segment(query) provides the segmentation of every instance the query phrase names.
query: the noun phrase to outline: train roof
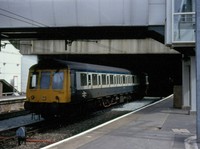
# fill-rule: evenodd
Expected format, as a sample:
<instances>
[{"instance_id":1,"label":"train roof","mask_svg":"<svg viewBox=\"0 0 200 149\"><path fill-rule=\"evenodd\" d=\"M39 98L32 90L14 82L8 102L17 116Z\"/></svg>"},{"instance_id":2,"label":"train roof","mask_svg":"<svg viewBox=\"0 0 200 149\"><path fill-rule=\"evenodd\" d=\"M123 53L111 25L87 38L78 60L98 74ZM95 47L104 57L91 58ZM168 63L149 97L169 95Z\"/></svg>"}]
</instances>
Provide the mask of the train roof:
<instances>
[{"instance_id":1,"label":"train roof","mask_svg":"<svg viewBox=\"0 0 200 149\"><path fill-rule=\"evenodd\" d=\"M38 62L39 63L34 65L29 69L58 69L69 68L73 70L85 71L100 72L107 72L123 73L130 74L131 72L131 71L126 69L114 67L99 65L92 64L86 63L75 62L69 61L50 59L46 60L42 60Z\"/></svg>"}]
</instances>

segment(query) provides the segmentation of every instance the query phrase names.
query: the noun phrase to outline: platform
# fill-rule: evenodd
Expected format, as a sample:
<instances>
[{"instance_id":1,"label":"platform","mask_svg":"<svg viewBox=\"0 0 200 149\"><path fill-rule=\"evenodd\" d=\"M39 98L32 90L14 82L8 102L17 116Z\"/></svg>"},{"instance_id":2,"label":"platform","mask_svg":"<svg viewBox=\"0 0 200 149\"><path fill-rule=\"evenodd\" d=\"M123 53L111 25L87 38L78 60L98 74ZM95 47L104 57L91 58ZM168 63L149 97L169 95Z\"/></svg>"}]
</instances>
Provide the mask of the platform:
<instances>
[{"instance_id":1,"label":"platform","mask_svg":"<svg viewBox=\"0 0 200 149\"><path fill-rule=\"evenodd\" d=\"M22 95L18 96L4 96L0 97L0 115L3 114L12 112L16 111L20 111L24 109L24 102L26 98L25 95Z\"/></svg>"},{"instance_id":2,"label":"platform","mask_svg":"<svg viewBox=\"0 0 200 149\"><path fill-rule=\"evenodd\" d=\"M188 112L180 109L173 109L173 96L170 96L166 99L164 99L158 103L148 107L142 109L134 113L127 115L126 116L103 125L97 127L93 129L78 135L56 143L43 148L44 149L82 149L139 149L197 149L200 144L197 144L195 139L196 131L196 115L189 115Z\"/></svg>"}]
</instances>

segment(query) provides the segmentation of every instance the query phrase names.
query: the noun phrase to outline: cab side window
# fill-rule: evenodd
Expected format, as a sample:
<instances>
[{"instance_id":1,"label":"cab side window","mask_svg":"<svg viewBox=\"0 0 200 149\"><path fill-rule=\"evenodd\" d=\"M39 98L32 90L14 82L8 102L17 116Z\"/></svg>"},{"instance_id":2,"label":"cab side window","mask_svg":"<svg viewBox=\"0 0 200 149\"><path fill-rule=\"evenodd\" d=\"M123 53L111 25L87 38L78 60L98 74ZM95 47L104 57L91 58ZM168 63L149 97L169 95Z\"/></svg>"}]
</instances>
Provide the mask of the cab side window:
<instances>
[{"instance_id":1,"label":"cab side window","mask_svg":"<svg viewBox=\"0 0 200 149\"><path fill-rule=\"evenodd\" d=\"M38 72L34 72L29 75L31 75L30 79L30 83L29 88L32 89L36 89L38 87L38 83L39 73Z\"/></svg>"}]
</instances>

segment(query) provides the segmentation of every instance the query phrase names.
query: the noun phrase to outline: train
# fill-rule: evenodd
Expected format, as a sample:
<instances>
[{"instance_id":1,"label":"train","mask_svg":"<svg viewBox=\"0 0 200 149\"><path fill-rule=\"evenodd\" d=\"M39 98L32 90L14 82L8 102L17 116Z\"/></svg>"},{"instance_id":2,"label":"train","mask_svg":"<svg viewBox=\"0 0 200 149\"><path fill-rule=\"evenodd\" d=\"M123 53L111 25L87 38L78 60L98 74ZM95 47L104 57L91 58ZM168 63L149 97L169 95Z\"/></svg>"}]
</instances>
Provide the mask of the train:
<instances>
[{"instance_id":1,"label":"train","mask_svg":"<svg viewBox=\"0 0 200 149\"><path fill-rule=\"evenodd\" d=\"M137 73L127 69L107 66L76 62L54 59L49 59L47 60L41 60L36 64L30 67L29 71L26 95L26 100L24 106L25 110L28 110L33 113L40 115L46 119L54 117L60 117L72 115L78 111L82 114L89 109L107 108L112 105L122 103L137 98L142 98L146 94L148 87L148 75L145 73Z\"/></svg>"}]
</instances>

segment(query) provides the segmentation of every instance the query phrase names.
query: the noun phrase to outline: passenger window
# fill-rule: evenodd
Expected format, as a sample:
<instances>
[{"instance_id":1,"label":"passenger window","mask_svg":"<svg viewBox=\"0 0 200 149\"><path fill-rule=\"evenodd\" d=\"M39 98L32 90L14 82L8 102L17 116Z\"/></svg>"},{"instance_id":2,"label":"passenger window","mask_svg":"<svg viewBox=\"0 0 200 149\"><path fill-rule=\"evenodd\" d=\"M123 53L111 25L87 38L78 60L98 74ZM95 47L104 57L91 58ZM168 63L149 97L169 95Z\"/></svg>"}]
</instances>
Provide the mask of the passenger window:
<instances>
[{"instance_id":1,"label":"passenger window","mask_svg":"<svg viewBox=\"0 0 200 149\"><path fill-rule=\"evenodd\" d=\"M120 79L120 84L123 84L123 76L121 74Z\"/></svg>"},{"instance_id":2,"label":"passenger window","mask_svg":"<svg viewBox=\"0 0 200 149\"><path fill-rule=\"evenodd\" d=\"M109 79L109 75L107 75L107 85L111 84L110 83Z\"/></svg>"},{"instance_id":3,"label":"passenger window","mask_svg":"<svg viewBox=\"0 0 200 149\"><path fill-rule=\"evenodd\" d=\"M131 81L131 83L135 83L135 78L136 77L132 76Z\"/></svg>"},{"instance_id":4,"label":"passenger window","mask_svg":"<svg viewBox=\"0 0 200 149\"><path fill-rule=\"evenodd\" d=\"M113 77L113 75L110 75L110 84L114 84Z\"/></svg>"},{"instance_id":5,"label":"passenger window","mask_svg":"<svg viewBox=\"0 0 200 149\"><path fill-rule=\"evenodd\" d=\"M128 82L130 85L131 81L131 76L128 76Z\"/></svg>"},{"instance_id":6,"label":"passenger window","mask_svg":"<svg viewBox=\"0 0 200 149\"><path fill-rule=\"evenodd\" d=\"M81 86L87 86L87 75L88 74L82 73L80 75L81 82Z\"/></svg>"},{"instance_id":7,"label":"passenger window","mask_svg":"<svg viewBox=\"0 0 200 149\"><path fill-rule=\"evenodd\" d=\"M128 84L128 76L125 76L125 84Z\"/></svg>"},{"instance_id":8,"label":"passenger window","mask_svg":"<svg viewBox=\"0 0 200 149\"><path fill-rule=\"evenodd\" d=\"M123 84L127 83L125 81L125 76L123 74Z\"/></svg>"},{"instance_id":9,"label":"passenger window","mask_svg":"<svg viewBox=\"0 0 200 149\"><path fill-rule=\"evenodd\" d=\"M53 77L53 84L52 88L55 89L62 89L63 87L64 73L65 72L54 72Z\"/></svg>"},{"instance_id":10,"label":"passenger window","mask_svg":"<svg viewBox=\"0 0 200 149\"><path fill-rule=\"evenodd\" d=\"M98 85L101 85L101 77L102 76L98 75Z\"/></svg>"},{"instance_id":11,"label":"passenger window","mask_svg":"<svg viewBox=\"0 0 200 149\"><path fill-rule=\"evenodd\" d=\"M49 89L50 85L50 72L42 72L41 74L40 87L42 89Z\"/></svg>"},{"instance_id":12,"label":"passenger window","mask_svg":"<svg viewBox=\"0 0 200 149\"><path fill-rule=\"evenodd\" d=\"M116 84L117 84L117 76L114 76L114 80L113 83Z\"/></svg>"},{"instance_id":13,"label":"passenger window","mask_svg":"<svg viewBox=\"0 0 200 149\"><path fill-rule=\"evenodd\" d=\"M32 89L36 89L38 84L38 79L39 73L35 73L35 72L31 74L30 80L30 84L29 88Z\"/></svg>"},{"instance_id":14,"label":"passenger window","mask_svg":"<svg viewBox=\"0 0 200 149\"><path fill-rule=\"evenodd\" d=\"M106 85L106 75L104 73L102 76L102 85Z\"/></svg>"},{"instance_id":15,"label":"passenger window","mask_svg":"<svg viewBox=\"0 0 200 149\"><path fill-rule=\"evenodd\" d=\"M117 84L120 84L120 77L121 76L117 75Z\"/></svg>"},{"instance_id":16,"label":"passenger window","mask_svg":"<svg viewBox=\"0 0 200 149\"><path fill-rule=\"evenodd\" d=\"M92 74L92 77L93 85L97 85L97 74Z\"/></svg>"}]
</instances>

